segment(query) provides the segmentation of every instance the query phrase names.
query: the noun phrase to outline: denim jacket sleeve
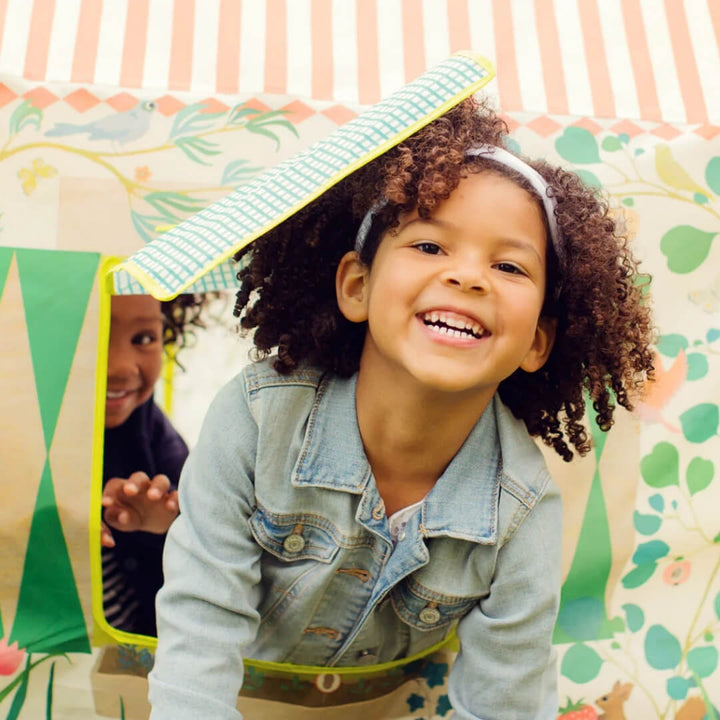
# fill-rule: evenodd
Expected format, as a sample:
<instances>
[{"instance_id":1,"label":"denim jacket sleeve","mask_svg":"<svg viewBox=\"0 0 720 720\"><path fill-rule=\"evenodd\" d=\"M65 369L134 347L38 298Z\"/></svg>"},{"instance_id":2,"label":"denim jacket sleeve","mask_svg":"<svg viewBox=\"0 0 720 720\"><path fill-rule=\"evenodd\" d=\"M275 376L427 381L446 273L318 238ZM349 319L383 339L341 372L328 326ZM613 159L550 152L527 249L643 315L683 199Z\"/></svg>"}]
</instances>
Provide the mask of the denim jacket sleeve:
<instances>
[{"instance_id":1,"label":"denim jacket sleeve","mask_svg":"<svg viewBox=\"0 0 720 720\"><path fill-rule=\"evenodd\" d=\"M558 608L561 577L561 505L559 493L551 480L547 490L525 517L510 538L499 550L489 596L479 602L458 625L460 650L449 676L449 697L455 712L452 718L459 720L549 720L557 717L556 656L551 642Z\"/></svg>"},{"instance_id":2,"label":"denim jacket sleeve","mask_svg":"<svg viewBox=\"0 0 720 720\"><path fill-rule=\"evenodd\" d=\"M252 539L247 520L252 512L254 495L252 482L258 431L248 406L243 384L243 376L237 376L214 400L208 412L199 439L184 468L179 492L181 512L168 533L164 558L166 581L157 598L158 633L159 639L154 668L150 675L151 720L196 720L203 717L218 720L238 720L242 717L235 708L243 677L242 649L255 638L259 622L260 547Z\"/></svg>"}]
</instances>

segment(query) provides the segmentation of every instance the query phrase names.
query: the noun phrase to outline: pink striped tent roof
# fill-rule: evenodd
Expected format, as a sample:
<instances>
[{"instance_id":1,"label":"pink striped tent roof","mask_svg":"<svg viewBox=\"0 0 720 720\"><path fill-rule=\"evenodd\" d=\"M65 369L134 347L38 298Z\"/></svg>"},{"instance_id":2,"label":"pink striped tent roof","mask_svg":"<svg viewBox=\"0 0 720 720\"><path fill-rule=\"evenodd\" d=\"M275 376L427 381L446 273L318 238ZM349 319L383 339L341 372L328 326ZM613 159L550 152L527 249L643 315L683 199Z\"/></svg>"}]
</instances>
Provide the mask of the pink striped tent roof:
<instances>
[{"instance_id":1,"label":"pink striped tent roof","mask_svg":"<svg viewBox=\"0 0 720 720\"><path fill-rule=\"evenodd\" d=\"M332 102L354 107L373 104L458 49L471 49L489 58L498 70L494 88L501 108L549 114L625 118L663 122L720 125L720 1L711 0L0 0L0 80L20 77L31 83L66 83L158 91L188 91L212 95L280 93L315 103Z\"/></svg>"}]
</instances>

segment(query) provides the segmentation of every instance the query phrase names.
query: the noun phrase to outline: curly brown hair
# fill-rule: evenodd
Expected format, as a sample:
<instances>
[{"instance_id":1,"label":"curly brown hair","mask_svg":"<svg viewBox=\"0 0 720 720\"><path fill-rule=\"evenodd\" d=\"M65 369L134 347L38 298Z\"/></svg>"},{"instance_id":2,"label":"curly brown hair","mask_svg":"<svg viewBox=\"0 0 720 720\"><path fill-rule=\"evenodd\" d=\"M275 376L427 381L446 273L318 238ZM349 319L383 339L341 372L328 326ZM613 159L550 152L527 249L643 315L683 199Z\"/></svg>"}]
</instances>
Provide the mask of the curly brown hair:
<instances>
[{"instance_id":1,"label":"curly brown hair","mask_svg":"<svg viewBox=\"0 0 720 720\"><path fill-rule=\"evenodd\" d=\"M369 268L382 237L398 226L400 215L416 209L424 219L471 173L494 172L510 178L542 202L523 176L486 158L467 154L468 149L482 144L503 145L508 129L487 104L471 97L327 191L320 198L253 243L249 264L237 274L241 284L234 310L243 330L255 329L253 341L260 358L277 349L274 366L279 373L289 373L301 363L313 364L344 377L358 370L367 325L348 322L340 312L336 301L335 274L340 258L354 247L356 233L365 213L379 201L388 201L376 213L359 257ZM574 456L569 446L584 455L590 448L590 439L582 421L589 396L598 426L606 432L611 426L617 403L630 410L644 380L653 376L653 328L643 281L628 243L598 190L586 186L576 174L542 161L526 161L544 177L556 202L556 217L565 256L561 265L548 241L547 289L543 314L557 319L555 345L545 366L532 374L519 369L499 385L500 398L529 429L568 461Z\"/></svg>"},{"instance_id":2,"label":"curly brown hair","mask_svg":"<svg viewBox=\"0 0 720 720\"><path fill-rule=\"evenodd\" d=\"M195 339L194 328L206 328L205 323L201 317L202 311L209 298L208 294L194 293L180 294L171 300L161 302L161 310L163 318L163 346L175 345L172 355L174 361L182 368L177 358L177 353L184 348L191 346Z\"/></svg>"}]
</instances>

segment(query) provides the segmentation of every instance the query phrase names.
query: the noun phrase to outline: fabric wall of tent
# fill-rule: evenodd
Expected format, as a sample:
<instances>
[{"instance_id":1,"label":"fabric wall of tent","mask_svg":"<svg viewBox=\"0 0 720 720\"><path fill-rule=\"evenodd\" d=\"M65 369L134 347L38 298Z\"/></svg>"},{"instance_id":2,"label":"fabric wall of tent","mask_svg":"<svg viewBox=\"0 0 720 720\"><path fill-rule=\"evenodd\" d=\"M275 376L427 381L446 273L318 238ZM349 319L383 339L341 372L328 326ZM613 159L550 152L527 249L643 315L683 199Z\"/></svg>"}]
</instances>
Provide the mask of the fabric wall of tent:
<instances>
[{"instance_id":1,"label":"fabric wall of tent","mask_svg":"<svg viewBox=\"0 0 720 720\"><path fill-rule=\"evenodd\" d=\"M0 0L0 11L0 482L0 712L11 718L144 717L144 675L152 655L138 643L102 650L113 642L93 613L90 538L93 463L97 464L97 375L103 373L102 280L107 259L129 255L173 225L328 134L453 52L468 48L492 61L498 75L483 89L501 110L519 150L573 167L589 183L604 186L653 280L652 295L658 327L657 376L634 414L622 413L607 437L596 433L593 453L568 465L547 455L564 495L565 546L562 602L555 635L559 655L560 717L574 704L614 717L682 718L720 718L720 477L720 270L720 4L710 0L197 0ZM227 377L247 362L246 347L230 333L230 310L224 310L223 324L199 338L173 395L173 418L191 439L219 376ZM420 695L407 702L407 718L450 715L446 699ZM233 284L232 273L221 274L207 288Z\"/></svg>"}]
</instances>

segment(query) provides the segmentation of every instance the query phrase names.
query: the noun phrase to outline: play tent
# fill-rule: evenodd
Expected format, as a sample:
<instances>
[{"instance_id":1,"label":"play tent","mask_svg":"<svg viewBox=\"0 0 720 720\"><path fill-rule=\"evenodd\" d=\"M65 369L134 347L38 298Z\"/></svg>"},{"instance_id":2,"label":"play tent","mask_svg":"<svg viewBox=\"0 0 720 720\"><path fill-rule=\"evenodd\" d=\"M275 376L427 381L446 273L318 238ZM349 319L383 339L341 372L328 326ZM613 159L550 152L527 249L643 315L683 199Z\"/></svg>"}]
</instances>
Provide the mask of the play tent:
<instances>
[{"instance_id":1,"label":"play tent","mask_svg":"<svg viewBox=\"0 0 720 720\"><path fill-rule=\"evenodd\" d=\"M0 712L11 718L86 718L142 715L143 673L152 657L142 643L118 642L92 613L91 478L98 461L96 385L102 368L104 275L115 258L129 255L183 219L327 135L458 49L470 49L492 61L498 75L483 90L495 98L521 151L563 162L608 191L653 278L652 294L659 331L657 377L634 415L624 414L589 456L568 466L547 456L565 497L565 567L562 602L557 628L562 716L574 702L619 717L672 718L711 717L720 700L718 658L720 623L720 480L715 475L720 457L718 391L720 384L720 268L717 238L720 215L720 7L712 0L512 0L203 0L6 0L0 4L0 392L0 639ZM444 699L420 694L407 702L407 717L444 716L450 712ZM228 342L223 371L233 372L247 360L244 349ZM199 277L206 290L233 283L232 272ZM182 392L174 394L178 414L197 415L199 398L188 389L189 409L182 410ZM213 391L205 374L185 386ZM207 366L207 357L188 366Z\"/></svg>"}]
</instances>

